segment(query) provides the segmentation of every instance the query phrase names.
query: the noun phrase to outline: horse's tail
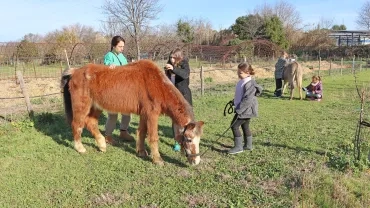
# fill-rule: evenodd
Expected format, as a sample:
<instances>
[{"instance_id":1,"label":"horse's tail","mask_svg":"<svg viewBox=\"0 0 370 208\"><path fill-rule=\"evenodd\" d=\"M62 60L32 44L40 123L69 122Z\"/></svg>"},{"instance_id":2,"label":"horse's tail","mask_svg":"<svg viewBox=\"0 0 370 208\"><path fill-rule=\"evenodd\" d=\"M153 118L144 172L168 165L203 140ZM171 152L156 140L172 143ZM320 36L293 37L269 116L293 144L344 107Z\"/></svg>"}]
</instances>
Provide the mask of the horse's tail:
<instances>
[{"instance_id":1,"label":"horse's tail","mask_svg":"<svg viewBox=\"0 0 370 208\"><path fill-rule=\"evenodd\" d=\"M75 69L72 68L72 69L67 68L62 74L61 83L61 87L63 92L64 104L65 112L68 124L72 125L71 124L73 117L72 104L71 95L69 89L69 82L73 73Z\"/></svg>"}]
</instances>

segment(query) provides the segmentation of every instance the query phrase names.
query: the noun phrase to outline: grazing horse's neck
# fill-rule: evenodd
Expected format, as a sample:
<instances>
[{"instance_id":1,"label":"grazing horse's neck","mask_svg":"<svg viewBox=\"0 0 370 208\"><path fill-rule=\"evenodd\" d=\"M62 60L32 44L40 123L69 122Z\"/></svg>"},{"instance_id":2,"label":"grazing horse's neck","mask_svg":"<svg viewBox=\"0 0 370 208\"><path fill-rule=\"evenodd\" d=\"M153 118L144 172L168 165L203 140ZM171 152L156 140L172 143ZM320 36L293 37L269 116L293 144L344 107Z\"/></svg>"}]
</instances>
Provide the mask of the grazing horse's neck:
<instances>
[{"instance_id":1,"label":"grazing horse's neck","mask_svg":"<svg viewBox=\"0 0 370 208\"><path fill-rule=\"evenodd\" d=\"M195 121L194 120L192 113L193 112L183 112L185 113L181 113L171 116L170 116L174 123L178 124L178 125L183 127L190 123L191 121Z\"/></svg>"},{"instance_id":2,"label":"grazing horse's neck","mask_svg":"<svg viewBox=\"0 0 370 208\"><path fill-rule=\"evenodd\" d=\"M177 93L181 96L176 96L176 94L172 95L173 97L169 100L172 100L166 103L166 113L173 121L175 123L181 126L185 126L186 125L192 121L194 121L194 116L192 108L190 104L184 99L180 93Z\"/></svg>"}]
</instances>

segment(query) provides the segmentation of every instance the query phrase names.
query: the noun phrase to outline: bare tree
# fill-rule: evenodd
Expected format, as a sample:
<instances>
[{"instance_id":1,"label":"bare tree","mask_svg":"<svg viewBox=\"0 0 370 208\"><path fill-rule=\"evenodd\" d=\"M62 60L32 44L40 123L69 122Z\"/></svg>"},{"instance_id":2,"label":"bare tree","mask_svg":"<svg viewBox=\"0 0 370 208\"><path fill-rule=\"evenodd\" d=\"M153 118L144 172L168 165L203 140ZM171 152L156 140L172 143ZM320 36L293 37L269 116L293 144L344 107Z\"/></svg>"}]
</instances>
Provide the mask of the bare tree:
<instances>
[{"instance_id":1,"label":"bare tree","mask_svg":"<svg viewBox=\"0 0 370 208\"><path fill-rule=\"evenodd\" d=\"M289 42L293 45L298 41L298 38L297 38L300 33L300 25L302 21L300 15L300 13L296 10L295 6L288 2L283 0L279 0L275 5L271 5L267 4L266 3L256 7L254 11L255 14L258 14L264 18L270 18L273 16L277 16L283 23L286 36Z\"/></svg>"},{"instance_id":2,"label":"bare tree","mask_svg":"<svg viewBox=\"0 0 370 208\"><path fill-rule=\"evenodd\" d=\"M261 15L259 16L270 18L275 15L282 21L285 27L288 27L294 29L298 29L300 24L302 20L301 21L300 13L296 10L295 6L288 2L283 0L282 0L273 5L264 4L256 7L254 13Z\"/></svg>"},{"instance_id":3,"label":"bare tree","mask_svg":"<svg viewBox=\"0 0 370 208\"><path fill-rule=\"evenodd\" d=\"M122 29L120 24L113 18L112 17L108 17L107 20L101 22L101 31L106 35L110 37L117 35L126 36L123 33L124 30Z\"/></svg>"},{"instance_id":4,"label":"bare tree","mask_svg":"<svg viewBox=\"0 0 370 208\"><path fill-rule=\"evenodd\" d=\"M148 28L150 20L154 20L161 11L162 7L158 4L159 0L106 0L102 7L103 13L107 15L107 18L111 20L113 19L125 28L129 34L134 40L136 45L136 51L137 59L140 59L140 41L145 32Z\"/></svg>"},{"instance_id":5,"label":"bare tree","mask_svg":"<svg viewBox=\"0 0 370 208\"><path fill-rule=\"evenodd\" d=\"M145 37L141 40L142 46L142 51L145 51L149 57L154 60L167 59L170 51L177 47L182 48L183 44L181 40L177 35L176 28L177 28L175 24L162 24L151 28L150 29Z\"/></svg>"},{"instance_id":6,"label":"bare tree","mask_svg":"<svg viewBox=\"0 0 370 208\"><path fill-rule=\"evenodd\" d=\"M356 22L357 24L360 28L364 28L368 30L370 30L370 1L366 1L362 6L360 9Z\"/></svg>"},{"instance_id":7,"label":"bare tree","mask_svg":"<svg viewBox=\"0 0 370 208\"><path fill-rule=\"evenodd\" d=\"M42 42L43 38L42 36L38 34L29 33L27 34L23 37L23 41L24 40L34 43Z\"/></svg>"},{"instance_id":8,"label":"bare tree","mask_svg":"<svg viewBox=\"0 0 370 208\"><path fill-rule=\"evenodd\" d=\"M332 28L334 20L335 19L326 19L328 18L321 17L316 27L316 29L328 29Z\"/></svg>"},{"instance_id":9,"label":"bare tree","mask_svg":"<svg viewBox=\"0 0 370 208\"><path fill-rule=\"evenodd\" d=\"M296 29L298 28L302 20L301 19L299 12L295 9L294 5L290 4L289 2L285 1L281 0L283 1L279 1L275 6L275 12L277 16L278 16L285 26L290 27Z\"/></svg>"}]
</instances>

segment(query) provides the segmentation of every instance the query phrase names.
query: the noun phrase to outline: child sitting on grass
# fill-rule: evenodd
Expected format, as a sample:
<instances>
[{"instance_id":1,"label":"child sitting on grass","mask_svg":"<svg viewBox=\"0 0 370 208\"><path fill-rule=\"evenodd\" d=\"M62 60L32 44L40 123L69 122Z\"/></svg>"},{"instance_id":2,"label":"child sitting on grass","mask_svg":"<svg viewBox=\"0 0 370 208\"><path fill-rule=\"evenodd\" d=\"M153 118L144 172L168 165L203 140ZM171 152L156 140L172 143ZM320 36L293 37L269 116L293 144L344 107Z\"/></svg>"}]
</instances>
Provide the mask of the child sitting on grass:
<instances>
[{"instance_id":1,"label":"child sitting on grass","mask_svg":"<svg viewBox=\"0 0 370 208\"><path fill-rule=\"evenodd\" d=\"M307 98L311 100L321 101L322 97L322 94L323 88L320 76L316 76L316 75L312 77L312 81L307 87L303 88L302 87L303 91L306 91L306 98Z\"/></svg>"}]
</instances>

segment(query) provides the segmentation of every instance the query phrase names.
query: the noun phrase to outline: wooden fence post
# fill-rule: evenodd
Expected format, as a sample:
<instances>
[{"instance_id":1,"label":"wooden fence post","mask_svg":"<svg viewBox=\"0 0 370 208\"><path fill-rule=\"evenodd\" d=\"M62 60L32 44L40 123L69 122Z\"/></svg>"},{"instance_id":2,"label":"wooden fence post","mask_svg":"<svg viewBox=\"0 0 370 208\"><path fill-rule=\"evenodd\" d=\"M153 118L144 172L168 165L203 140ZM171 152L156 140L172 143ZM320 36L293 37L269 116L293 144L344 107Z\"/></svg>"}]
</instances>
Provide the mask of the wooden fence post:
<instances>
[{"instance_id":1,"label":"wooden fence post","mask_svg":"<svg viewBox=\"0 0 370 208\"><path fill-rule=\"evenodd\" d=\"M18 56L16 56L16 61L14 65L15 69L14 73L16 82L16 84L19 84L19 79L18 81L17 76L16 72L17 74L18 60Z\"/></svg>"},{"instance_id":2,"label":"wooden fence post","mask_svg":"<svg viewBox=\"0 0 370 208\"><path fill-rule=\"evenodd\" d=\"M60 73L62 76L63 72L63 68L62 61L60 61Z\"/></svg>"},{"instance_id":3,"label":"wooden fence post","mask_svg":"<svg viewBox=\"0 0 370 208\"><path fill-rule=\"evenodd\" d=\"M332 64L332 60L330 60L329 67L329 77L331 74Z\"/></svg>"},{"instance_id":4,"label":"wooden fence post","mask_svg":"<svg viewBox=\"0 0 370 208\"><path fill-rule=\"evenodd\" d=\"M201 66L200 71L201 86L201 94L203 97L204 93L204 83L203 70L203 66Z\"/></svg>"},{"instance_id":5,"label":"wooden fence post","mask_svg":"<svg viewBox=\"0 0 370 208\"><path fill-rule=\"evenodd\" d=\"M352 69L352 73L354 73L355 67L355 54L353 57Z\"/></svg>"},{"instance_id":6,"label":"wooden fence post","mask_svg":"<svg viewBox=\"0 0 370 208\"><path fill-rule=\"evenodd\" d=\"M17 79L19 80L20 86L21 89L26 102L28 113L30 118L33 118L34 113L32 107L30 100L30 98L28 92L24 83L23 75L22 75L21 71L17 70L16 75L17 73Z\"/></svg>"},{"instance_id":7,"label":"wooden fence post","mask_svg":"<svg viewBox=\"0 0 370 208\"><path fill-rule=\"evenodd\" d=\"M340 70L342 76L343 74L343 56L341 59L341 65Z\"/></svg>"},{"instance_id":8,"label":"wooden fence post","mask_svg":"<svg viewBox=\"0 0 370 208\"><path fill-rule=\"evenodd\" d=\"M321 64L321 57L319 57L319 65L318 76L320 76Z\"/></svg>"},{"instance_id":9,"label":"wooden fence post","mask_svg":"<svg viewBox=\"0 0 370 208\"><path fill-rule=\"evenodd\" d=\"M35 79L36 77L37 79L36 67L33 59L32 64L34 72Z\"/></svg>"}]
</instances>

